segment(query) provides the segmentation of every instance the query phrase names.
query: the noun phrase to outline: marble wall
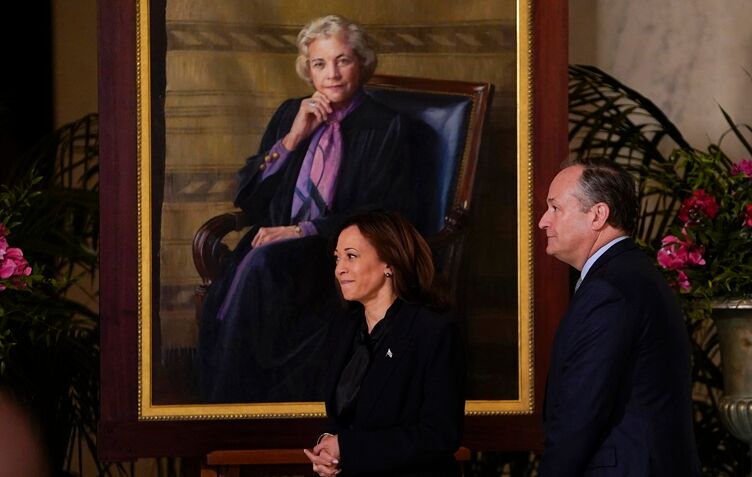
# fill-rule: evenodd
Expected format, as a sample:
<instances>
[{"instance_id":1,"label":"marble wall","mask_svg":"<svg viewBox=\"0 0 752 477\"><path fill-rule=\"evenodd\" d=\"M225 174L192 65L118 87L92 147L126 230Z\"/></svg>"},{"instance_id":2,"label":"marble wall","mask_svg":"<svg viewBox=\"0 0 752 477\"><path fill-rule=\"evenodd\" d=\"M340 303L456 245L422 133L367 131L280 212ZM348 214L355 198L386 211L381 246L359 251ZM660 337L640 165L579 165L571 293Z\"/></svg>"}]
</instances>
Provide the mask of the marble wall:
<instances>
[{"instance_id":1,"label":"marble wall","mask_svg":"<svg viewBox=\"0 0 752 477\"><path fill-rule=\"evenodd\" d=\"M711 141L715 142L728 127L719 109L720 104L738 122L752 123L752 79L747 72L752 73L752 31L749 27L749 20L752 16L752 3L747 0L669 0L657 2L648 0L569 0L570 34L570 63L595 65L649 98L662 109L694 147L703 148ZM740 146L730 137L724 144L724 149L738 157L744 155Z\"/></svg>"}]
</instances>

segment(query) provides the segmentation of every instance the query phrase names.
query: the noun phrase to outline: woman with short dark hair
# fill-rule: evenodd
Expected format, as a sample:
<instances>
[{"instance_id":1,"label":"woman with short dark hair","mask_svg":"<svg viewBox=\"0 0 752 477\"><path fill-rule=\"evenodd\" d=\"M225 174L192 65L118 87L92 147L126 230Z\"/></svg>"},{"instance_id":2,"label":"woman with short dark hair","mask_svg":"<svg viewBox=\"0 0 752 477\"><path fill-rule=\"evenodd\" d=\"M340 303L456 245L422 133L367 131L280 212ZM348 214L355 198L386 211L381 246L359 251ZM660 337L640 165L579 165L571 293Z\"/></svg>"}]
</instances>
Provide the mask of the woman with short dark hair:
<instances>
[{"instance_id":1,"label":"woman with short dark hair","mask_svg":"<svg viewBox=\"0 0 752 477\"><path fill-rule=\"evenodd\" d=\"M312 450L305 451L318 475L329 477L339 473L343 476L456 476L458 471L453 455L459 445L463 420L465 369L463 346L457 324L443 312L433 288L434 271L429 247L413 226L404 217L392 212L378 211L357 215L345 221L337 237L335 277L344 300L359 305L332 326L331 365L326 404L329 428Z\"/></svg>"}]
</instances>

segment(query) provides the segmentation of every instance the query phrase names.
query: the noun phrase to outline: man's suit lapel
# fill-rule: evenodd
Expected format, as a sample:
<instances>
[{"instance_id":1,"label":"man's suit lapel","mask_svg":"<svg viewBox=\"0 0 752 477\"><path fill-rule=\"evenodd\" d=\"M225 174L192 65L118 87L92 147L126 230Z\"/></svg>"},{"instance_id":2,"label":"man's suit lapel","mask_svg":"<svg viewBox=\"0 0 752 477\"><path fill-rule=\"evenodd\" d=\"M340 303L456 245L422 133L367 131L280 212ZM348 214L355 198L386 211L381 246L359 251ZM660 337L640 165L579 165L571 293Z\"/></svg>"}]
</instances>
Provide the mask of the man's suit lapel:
<instances>
[{"instance_id":1,"label":"man's suit lapel","mask_svg":"<svg viewBox=\"0 0 752 477\"><path fill-rule=\"evenodd\" d=\"M361 386L356 420L363 421L370 413L374 406L379 400L381 393L386 389L388 382L394 371L407 353L411 342L413 321L420 307L403 302L402 307L394 318L395 322L388 335L384 337L384 346L374 357L369 371Z\"/></svg>"},{"instance_id":2,"label":"man's suit lapel","mask_svg":"<svg viewBox=\"0 0 752 477\"><path fill-rule=\"evenodd\" d=\"M617 256L637 248L637 246L633 240L629 237L615 244L600 257L596 261L591 267L582 283L577 291L582 290L584 284L595 277L599 275L599 271L603 269L608 263L612 259ZM575 296L576 297L578 293L576 291Z\"/></svg>"},{"instance_id":3,"label":"man's suit lapel","mask_svg":"<svg viewBox=\"0 0 752 477\"><path fill-rule=\"evenodd\" d=\"M573 296L568 307L557 328L552 353L552 360L556 360L561 350L569 341L571 333L571 328L572 320L578 316L578 300L580 300L587 283L601 275L605 270L612 259L624 253L629 252L637 248L633 240L629 237L612 246L600 257L596 261L592 266L581 284ZM546 386L546 391L544 401L544 417L549 396L552 402L556 401L556 396L560 392L558 384L558 374L552 375L550 372L547 377Z\"/></svg>"}]
</instances>

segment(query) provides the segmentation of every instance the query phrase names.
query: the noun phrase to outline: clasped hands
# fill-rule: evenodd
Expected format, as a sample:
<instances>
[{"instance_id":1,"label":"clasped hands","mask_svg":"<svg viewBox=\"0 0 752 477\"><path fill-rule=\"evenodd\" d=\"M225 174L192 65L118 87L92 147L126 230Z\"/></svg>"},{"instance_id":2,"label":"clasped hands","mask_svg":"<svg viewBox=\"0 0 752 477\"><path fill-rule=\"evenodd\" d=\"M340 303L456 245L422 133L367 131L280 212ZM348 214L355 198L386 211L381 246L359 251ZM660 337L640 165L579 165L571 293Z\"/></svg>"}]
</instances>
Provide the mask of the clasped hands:
<instances>
[{"instance_id":1,"label":"clasped hands","mask_svg":"<svg viewBox=\"0 0 752 477\"><path fill-rule=\"evenodd\" d=\"M339 466L340 452L338 440L338 436L334 435L326 434L312 450L304 449L304 453L312 463L313 467L313 471L322 477L333 477L340 473L341 470Z\"/></svg>"}]
</instances>

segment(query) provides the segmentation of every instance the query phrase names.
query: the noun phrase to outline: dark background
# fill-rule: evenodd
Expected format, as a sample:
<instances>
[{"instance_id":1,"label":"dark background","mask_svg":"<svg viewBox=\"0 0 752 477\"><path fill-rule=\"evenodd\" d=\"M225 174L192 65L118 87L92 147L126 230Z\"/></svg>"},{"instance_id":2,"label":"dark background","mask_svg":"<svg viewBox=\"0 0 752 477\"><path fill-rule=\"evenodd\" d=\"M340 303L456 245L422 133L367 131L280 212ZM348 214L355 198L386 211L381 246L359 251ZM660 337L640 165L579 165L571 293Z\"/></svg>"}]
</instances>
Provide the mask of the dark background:
<instances>
[{"instance_id":1,"label":"dark background","mask_svg":"<svg viewBox=\"0 0 752 477\"><path fill-rule=\"evenodd\" d=\"M0 42L4 45L2 73L0 75L0 183L5 184L8 178L27 150L53 130L52 32L51 0L27 2L10 2L3 5L3 21L0 30Z\"/></svg>"}]
</instances>

